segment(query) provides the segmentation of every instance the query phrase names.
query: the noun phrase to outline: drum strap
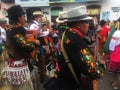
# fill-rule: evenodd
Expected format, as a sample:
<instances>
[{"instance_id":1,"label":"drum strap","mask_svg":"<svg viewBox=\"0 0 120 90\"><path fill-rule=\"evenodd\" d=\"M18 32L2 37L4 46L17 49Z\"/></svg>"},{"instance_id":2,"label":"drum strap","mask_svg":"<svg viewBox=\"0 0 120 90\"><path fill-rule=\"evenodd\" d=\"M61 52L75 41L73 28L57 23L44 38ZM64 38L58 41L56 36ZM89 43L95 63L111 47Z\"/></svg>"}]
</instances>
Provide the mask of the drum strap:
<instances>
[{"instance_id":1,"label":"drum strap","mask_svg":"<svg viewBox=\"0 0 120 90\"><path fill-rule=\"evenodd\" d=\"M66 62L69 69L74 77L74 78L79 86L79 82L76 75L71 62L70 61L68 56L65 50L63 45L63 41L66 31L64 31L62 37L61 44L61 48L63 55L65 59L65 63Z\"/></svg>"}]
</instances>

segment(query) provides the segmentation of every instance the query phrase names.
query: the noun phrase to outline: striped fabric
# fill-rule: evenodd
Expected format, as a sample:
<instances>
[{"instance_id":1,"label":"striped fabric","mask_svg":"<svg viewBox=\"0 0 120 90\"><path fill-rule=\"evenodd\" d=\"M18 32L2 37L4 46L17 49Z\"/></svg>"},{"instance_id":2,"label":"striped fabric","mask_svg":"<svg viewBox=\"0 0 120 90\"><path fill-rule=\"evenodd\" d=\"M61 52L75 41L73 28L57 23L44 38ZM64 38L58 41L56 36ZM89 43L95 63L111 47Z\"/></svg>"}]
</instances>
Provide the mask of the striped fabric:
<instances>
[{"instance_id":1,"label":"striped fabric","mask_svg":"<svg viewBox=\"0 0 120 90\"><path fill-rule=\"evenodd\" d=\"M3 71L3 78L7 80L13 84L15 85L19 85L25 83L29 78L30 80L30 74L26 60L22 59L22 60L17 61L13 59L10 59L9 64L6 68L5 66L5 69Z\"/></svg>"}]
</instances>

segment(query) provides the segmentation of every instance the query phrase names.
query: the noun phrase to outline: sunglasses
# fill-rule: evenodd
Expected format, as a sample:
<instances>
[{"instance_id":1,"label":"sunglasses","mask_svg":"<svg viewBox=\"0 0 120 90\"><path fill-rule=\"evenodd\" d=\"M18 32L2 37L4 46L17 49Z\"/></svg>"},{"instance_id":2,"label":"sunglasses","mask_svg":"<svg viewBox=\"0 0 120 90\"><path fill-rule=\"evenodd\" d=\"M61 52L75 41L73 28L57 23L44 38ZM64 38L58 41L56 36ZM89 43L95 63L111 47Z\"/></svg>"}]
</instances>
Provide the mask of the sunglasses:
<instances>
[{"instance_id":1,"label":"sunglasses","mask_svg":"<svg viewBox=\"0 0 120 90\"><path fill-rule=\"evenodd\" d=\"M84 23L89 24L90 21L86 20L82 20L84 21L80 21L80 23Z\"/></svg>"}]
</instances>

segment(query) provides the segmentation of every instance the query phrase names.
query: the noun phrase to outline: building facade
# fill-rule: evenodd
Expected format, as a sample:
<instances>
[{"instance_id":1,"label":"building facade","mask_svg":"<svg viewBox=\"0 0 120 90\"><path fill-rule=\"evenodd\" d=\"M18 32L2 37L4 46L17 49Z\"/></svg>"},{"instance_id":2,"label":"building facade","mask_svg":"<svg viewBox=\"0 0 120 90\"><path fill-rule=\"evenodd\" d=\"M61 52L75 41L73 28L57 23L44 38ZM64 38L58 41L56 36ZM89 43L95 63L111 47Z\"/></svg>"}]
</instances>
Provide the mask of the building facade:
<instances>
[{"instance_id":1,"label":"building facade","mask_svg":"<svg viewBox=\"0 0 120 90\"><path fill-rule=\"evenodd\" d=\"M99 20L103 19L112 21L115 20L120 17L120 4L119 0L49 0L51 1L47 0L42 0L42 5L40 2L38 3L37 2L37 0L32 0L34 1L31 0L32 2L33 3L23 4L26 2L30 2L30 0L14 0L17 1L21 1L21 4L20 2L8 3L0 3L1 6L0 11L0 18L5 17L7 8L8 8L13 5L18 3L22 5L22 7L26 10L32 7L35 7L40 8L41 10L44 14L50 21L54 21L58 15L59 12L62 11L66 11L70 10L70 9L78 6L83 5L87 6L88 15L97 17L98 21ZM33 2L36 2L37 4L34 4ZM31 5L33 4L33 6Z\"/></svg>"},{"instance_id":2,"label":"building facade","mask_svg":"<svg viewBox=\"0 0 120 90\"><path fill-rule=\"evenodd\" d=\"M120 16L120 4L119 0L96 0L98 1L94 1L88 2L89 1L84 2L70 3L66 3L62 4L64 3L58 4L60 3L56 4L50 5L50 10L52 13L51 14L51 18L52 16L54 20L54 17L58 16L56 15L58 14L54 13L55 11L52 12L53 8L57 9L58 7L58 11L66 11L70 10L70 9L78 6L83 5L87 6L88 15L97 17L98 20L100 21L102 19L113 21L118 19Z\"/></svg>"}]
</instances>

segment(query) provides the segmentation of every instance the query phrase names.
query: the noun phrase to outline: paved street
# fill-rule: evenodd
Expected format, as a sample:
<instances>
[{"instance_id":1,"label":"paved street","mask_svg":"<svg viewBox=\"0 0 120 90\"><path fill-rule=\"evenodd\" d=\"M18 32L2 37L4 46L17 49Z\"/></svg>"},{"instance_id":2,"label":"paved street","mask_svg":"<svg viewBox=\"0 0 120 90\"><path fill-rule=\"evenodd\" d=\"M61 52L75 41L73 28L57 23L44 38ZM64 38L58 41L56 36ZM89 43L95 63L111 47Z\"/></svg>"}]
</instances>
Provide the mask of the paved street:
<instances>
[{"instance_id":1,"label":"paved street","mask_svg":"<svg viewBox=\"0 0 120 90\"><path fill-rule=\"evenodd\" d=\"M112 76L109 75L106 71L105 76L102 79L99 79L99 82L98 83L100 83L98 84L98 90L115 90L112 88L111 83L112 82ZM120 83L120 77L119 77L119 83ZM118 90L120 90L119 88ZM120 84L119 85L120 85Z\"/></svg>"},{"instance_id":2,"label":"paved street","mask_svg":"<svg viewBox=\"0 0 120 90\"><path fill-rule=\"evenodd\" d=\"M114 90L111 85L112 79L112 77L106 72L103 78L99 79L98 82L98 90ZM4 90L2 86L1 87L1 82L0 84L0 90ZM119 79L119 84L120 82L120 77ZM89 90L89 89L88 88L88 90ZM119 90L120 90L120 89L119 88Z\"/></svg>"},{"instance_id":3,"label":"paved street","mask_svg":"<svg viewBox=\"0 0 120 90\"><path fill-rule=\"evenodd\" d=\"M111 86L112 77L108 74L106 73L104 77L101 79L99 79L98 88L98 90L114 90ZM1 86L0 89L0 90L4 90ZM120 80L119 79L119 81L120 81ZM120 89L119 88L119 90L120 90Z\"/></svg>"}]
</instances>

